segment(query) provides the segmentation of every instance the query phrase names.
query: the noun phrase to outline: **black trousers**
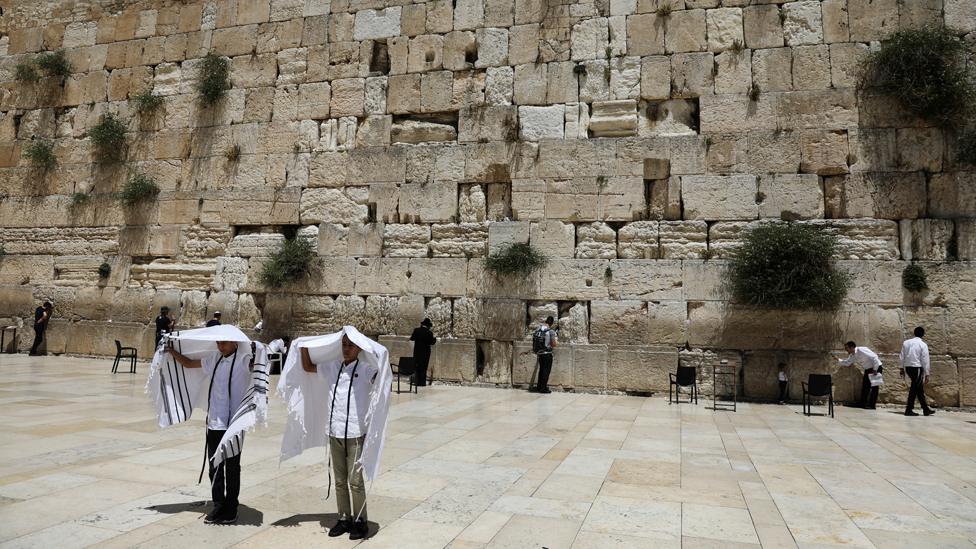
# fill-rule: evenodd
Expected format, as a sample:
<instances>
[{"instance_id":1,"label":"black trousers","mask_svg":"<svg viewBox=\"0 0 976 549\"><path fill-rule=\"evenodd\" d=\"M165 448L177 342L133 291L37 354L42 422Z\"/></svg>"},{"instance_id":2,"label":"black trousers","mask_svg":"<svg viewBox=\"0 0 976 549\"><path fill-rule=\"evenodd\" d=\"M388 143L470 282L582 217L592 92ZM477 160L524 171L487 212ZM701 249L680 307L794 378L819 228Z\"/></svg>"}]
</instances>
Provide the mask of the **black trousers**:
<instances>
[{"instance_id":1,"label":"black trousers","mask_svg":"<svg viewBox=\"0 0 976 549\"><path fill-rule=\"evenodd\" d=\"M32 355L37 354L39 348L44 338L44 334L46 330L46 325L39 326L35 325L34 327L35 335L34 341L30 353Z\"/></svg>"},{"instance_id":2,"label":"black trousers","mask_svg":"<svg viewBox=\"0 0 976 549\"><path fill-rule=\"evenodd\" d=\"M427 386L427 372L430 359L430 355L422 356L415 356L415 363L416 367L415 376L415 386Z\"/></svg>"},{"instance_id":3,"label":"black trousers","mask_svg":"<svg viewBox=\"0 0 976 549\"><path fill-rule=\"evenodd\" d=\"M875 373L875 370L865 370L863 374L861 393L859 402L862 407L867 408L875 408L877 399L879 392L879 386L872 387L870 382L869 375ZM882 373L884 368L880 365L877 370L877 373Z\"/></svg>"},{"instance_id":4,"label":"black trousers","mask_svg":"<svg viewBox=\"0 0 976 549\"><path fill-rule=\"evenodd\" d=\"M910 388L906 408L906 412L912 412L917 398L924 412L929 410L924 393L924 373L922 368L916 367L909 367L904 369L911 380Z\"/></svg>"},{"instance_id":5,"label":"black trousers","mask_svg":"<svg viewBox=\"0 0 976 549\"><path fill-rule=\"evenodd\" d=\"M788 381L779 381L779 402L783 402L787 400L788 394Z\"/></svg>"},{"instance_id":6,"label":"black trousers","mask_svg":"<svg viewBox=\"0 0 976 549\"><path fill-rule=\"evenodd\" d=\"M548 383L552 367L553 356L551 353L537 354L539 362L539 371L537 385L537 391L543 392L544 391L548 391Z\"/></svg>"},{"instance_id":7,"label":"black trousers","mask_svg":"<svg viewBox=\"0 0 976 549\"><path fill-rule=\"evenodd\" d=\"M219 466L215 468L209 458L218 446L225 432L224 430L212 430L208 429L206 438L207 442L207 453L210 479L212 484L212 498L216 509L225 510L231 514L235 514L239 503L238 499L240 490L240 476L241 468L240 463L241 455L223 461Z\"/></svg>"}]
</instances>

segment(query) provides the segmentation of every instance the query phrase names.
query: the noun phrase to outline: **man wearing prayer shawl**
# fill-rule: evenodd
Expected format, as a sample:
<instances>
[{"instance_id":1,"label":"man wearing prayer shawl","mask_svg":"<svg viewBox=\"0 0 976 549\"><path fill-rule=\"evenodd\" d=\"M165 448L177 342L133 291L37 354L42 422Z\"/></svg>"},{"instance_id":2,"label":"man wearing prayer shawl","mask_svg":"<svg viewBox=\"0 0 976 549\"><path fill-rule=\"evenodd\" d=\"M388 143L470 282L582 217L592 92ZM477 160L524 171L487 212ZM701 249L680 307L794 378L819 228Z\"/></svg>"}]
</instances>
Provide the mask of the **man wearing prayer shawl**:
<instances>
[{"instance_id":1,"label":"man wearing prayer shawl","mask_svg":"<svg viewBox=\"0 0 976 549\"><path fill-rule=\"evenodd\" d=\"M240 486L240 463L244 433L257 423L266 421L267 403L268 369L266 348L259 343L253 343L236 326L220 325L212 327L166 334L166 344L159 349L153 359L146 391L151 393L157 408L160 426L164 427L187 421L194 407L207 408L207 426L205 456L208 460L214 507L205 519L205 523L228 524L237 521Z\"/></svg>"},{"instance_id":2,"label":"man wearing prayer shawl","mask_svg":"<svg viewBox=\"0 0 976 549\"><path fill-rule=\"evenodd\" d=\"M289 416L282 447L282 461L300 454L304 449L329 445L328 456L335 481L339 522L329 530L329 537L336 537L348 532L351 540L364 539L368 536L365 479L373 480L377 476L388 412L392 376L387 349L364 336L352 326L345 326L342 331L324 336L298 338L292 344L279 386L288 406Z\"/></svg>"}]
</instances>

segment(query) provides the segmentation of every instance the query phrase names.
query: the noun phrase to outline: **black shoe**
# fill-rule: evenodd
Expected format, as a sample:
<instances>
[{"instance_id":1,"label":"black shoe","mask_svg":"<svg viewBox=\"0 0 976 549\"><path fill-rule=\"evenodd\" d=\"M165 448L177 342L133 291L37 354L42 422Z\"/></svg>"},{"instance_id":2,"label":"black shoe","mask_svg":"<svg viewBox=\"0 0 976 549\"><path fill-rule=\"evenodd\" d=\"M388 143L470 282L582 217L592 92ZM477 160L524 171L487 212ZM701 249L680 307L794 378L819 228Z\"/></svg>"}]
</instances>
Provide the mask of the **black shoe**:
<instances>
[{"instance_id":1,"label":"black shoe","mask_svg":"<svg viewBox=\"0 0 976 549\"><path fill-rule=\"evenodd\" d=\"M368 526L366 520L356 520L353 524L350 530L350 540L356 540L365 539L368 534Z\"/></svg>"},{"instance_id":2,"label":"black shoe","mask_svg":"<svg viewBox=\"0 0 976 549\"><path fill-rule=\"evenodd\" d=\"M539 390L538 392L542 394L550 394L551 392L551 390L547 388L545 389Z\"/></svg>"},{"instance_id":3,"label":"black shoe","mask_svg":"<svg viewBox=\"0 0 976 549\"><path fill-rule=\"evenodd\" d=\"M340 519L333 527L329 529L328 536L331 537L337 537L342 535L351 531L352 526L351 522L347 519Z\"/></svg>"},{"instance_id":4,"label":"black shoe","mask_svg":"<svg viewBox=\"0 0 976 549\"><path fill-rule=\"evenodd\" d=\"M906 416L918 416L919 414L913 411L907 411L903 414Z\"/></svg>"},{"instance_id":5,"label":"black shoe","mask_svg":"<svg viewBox=\"0 0 976 549\"><path fill-rule=\"evenodd\" d=\"M210 512L206 515L204 520L205 524L215 524L219 523L220 517L222 513L222 509L216 505Z\"/></svg>"},{"instance_id":6,"label":"black shoe","mask_svg":"<svg viewBox=\"0 0 976 549\"><path fill-rule=\"evenodd\" d=\"M933 415L937 412L935 410L930 409L928 410L924 410L922 415L927 416Z\"/></svg>"},{"instance_id":7,"label":"black shoe","mask_svg":"<svg viewBox=\"0 0 976 549\"><path fill-rule=\"evenodd\" d=\"M232 524L236 522L238 518L238 512L236 508L234 509L225 508L218 513L214 522L216 524L226 525L227 524Z\"/></svg>"},{"instance_id":8,"label":"black shoe","mask_svg":"<svg viewBox=\"0 0 976 549\"><path fill-rule=\"evenodd\" d=\"M869 410L875 410L876 408L876 406L865 406L864 409Z\"/></svg>"}]
</instances>

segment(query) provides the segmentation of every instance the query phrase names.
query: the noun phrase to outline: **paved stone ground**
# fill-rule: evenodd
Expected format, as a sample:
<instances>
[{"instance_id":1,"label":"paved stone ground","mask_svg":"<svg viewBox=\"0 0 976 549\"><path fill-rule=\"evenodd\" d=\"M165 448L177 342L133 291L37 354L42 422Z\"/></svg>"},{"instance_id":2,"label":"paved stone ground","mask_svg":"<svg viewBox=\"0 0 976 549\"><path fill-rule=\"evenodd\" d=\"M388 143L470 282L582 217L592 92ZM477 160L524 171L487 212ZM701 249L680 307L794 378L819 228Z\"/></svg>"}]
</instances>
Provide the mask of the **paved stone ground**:
<instances>
[{"instance_id":1,"label":"paved stone ground","mask_svg":"<svg viewBox=\"0 0 976 549\"><path fill-rule=\"evenodd\" d=\"M975 547L976 533L976 414L944 412L930 418L906 418L892 409L871 412L840 408L835 419L801 416L798 406L741 405L737 413L714 412L701 405L668 405L665 399L571 394L536 395L514 390L435 386L417 396L395 395L381 477L373 484L369 502L373 536L366 547L496 548L721 547ZM328 539L323 531L334 519L334 501L325 501L324 451L312 452L279 467L278 455L285 414L280 401L273 398L270 428L248 436L244 453L241 525L209 527L201 521L208 487L194 484L202 462L203 424L199 419L165 431L157 430L144 389L146 364L134 375L109 373L110 360L0 355L0 547L250 547L352 546L348 539Z\"/></svg>"}]
</instances>

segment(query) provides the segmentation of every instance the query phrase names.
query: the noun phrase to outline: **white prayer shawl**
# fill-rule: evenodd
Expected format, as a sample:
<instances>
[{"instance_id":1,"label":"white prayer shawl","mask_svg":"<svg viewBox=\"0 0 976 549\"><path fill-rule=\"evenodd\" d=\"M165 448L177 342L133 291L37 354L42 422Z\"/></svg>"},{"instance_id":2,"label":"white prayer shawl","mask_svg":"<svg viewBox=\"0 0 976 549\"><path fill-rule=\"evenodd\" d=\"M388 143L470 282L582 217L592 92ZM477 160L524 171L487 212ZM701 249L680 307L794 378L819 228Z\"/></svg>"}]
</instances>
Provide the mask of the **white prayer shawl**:
<instances>
[{"instance_id":1,"label":"white prayer shawl","mask_svg":"<svg viewBox=\"0 0 976 549\"><path fill-rule=\"evenodd\" d=\"M163 428L184 422L190 418L195 407L206 411L208 404L208 394L212 373L208 374L201 368L184 368L170 355L163 350L170 339L177 351L191 359L200 359L217 351L216 341L233 341L239 344L238 354L244 354L237 364L249 364L252 355L251 342L245 334L233 325L219 325L211 327L175 332L165 335L153 358L145 391L150 394L157 412L159 426ZM267 421L267 393L269 382L267 351L263 344L255 343L254 369L251 375L252 382L234 414L222 440L210 458L216 467L225 459L241 454L244 433L259 423L265 425Z\"/></svg>"},{"instance_id":2,"label":"white prayer shawl","mask_svg":"<svg viewBox=\"0 0 976 549\"><path fill-rule=\"evenodd\" d=\"M372 480L378 476L382 449L387 425L392 377L388 349L369 339L352 326L345 326L341 331L328 335L297 338L292 342L278 387L279 393L285 400L289 414L281 449L281 462L297 456L308 449L327 445L330 409L329 384L339 376L337 366L342 358L341 342L343 334L362 349L359 360L376 368L378 373L371 387L369 402L365 415L366 432L360 464L367 479ZM302 369L299 348L307 348L311 360L324 375L310 375Z\"/></svg>"}]
</instances>

